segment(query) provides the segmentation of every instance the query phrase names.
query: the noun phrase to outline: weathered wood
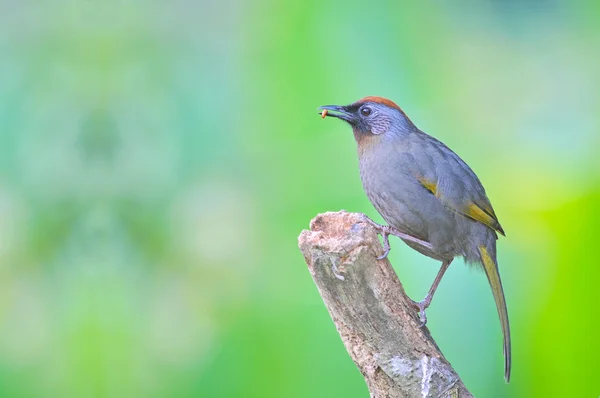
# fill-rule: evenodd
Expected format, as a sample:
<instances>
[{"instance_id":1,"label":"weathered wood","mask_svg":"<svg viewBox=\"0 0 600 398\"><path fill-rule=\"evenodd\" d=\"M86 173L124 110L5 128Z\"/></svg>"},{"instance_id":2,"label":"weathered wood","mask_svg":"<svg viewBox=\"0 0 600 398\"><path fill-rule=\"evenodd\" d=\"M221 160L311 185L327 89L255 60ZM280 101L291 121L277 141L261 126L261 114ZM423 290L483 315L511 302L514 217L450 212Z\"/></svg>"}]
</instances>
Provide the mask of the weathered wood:
<instances>
[{"instance_id":1,"label":"weathered wood","mask_svg":"<svg viewBox=\"0 0 600 398\"><path fill-rule=\"evenodd\" d=\"M299 246L309 267L310 272L348 352L364 376L372 398L414 397L472 397L452 367L442 354L426 327L420 328L418 316L388 260L376 260L383 251L376 232L365 215L342 211L320 214L310 222L310 230L303 231L299 238Z\"/></svg>"}]
</instances>

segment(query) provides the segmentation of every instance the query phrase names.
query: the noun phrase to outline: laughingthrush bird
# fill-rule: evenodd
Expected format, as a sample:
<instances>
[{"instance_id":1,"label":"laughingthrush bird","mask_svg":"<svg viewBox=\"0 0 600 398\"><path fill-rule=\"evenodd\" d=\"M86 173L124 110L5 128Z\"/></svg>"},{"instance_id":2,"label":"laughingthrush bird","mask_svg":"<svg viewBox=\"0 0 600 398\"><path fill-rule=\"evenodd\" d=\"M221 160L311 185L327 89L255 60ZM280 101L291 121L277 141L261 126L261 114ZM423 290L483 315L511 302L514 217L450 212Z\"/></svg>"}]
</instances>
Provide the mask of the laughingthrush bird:
<instances>
[{"instance_id":1,"label":"laughingthrush bird","mask_svg":"<svg viewBox=\"0 0 600 398\"><path fill-rule=\"evenodd\" d=\"M443 143L418 129L402 110L392 101L379 97L366 97L347 106L320 106L323 116L335 117L350 123L357 145L362 184L371 203L389 225L385 226L376 225L384 240L384 258L389 251L388 235L397 235L410 247L425 255L441 262L441 267L425 299L414 303L419 310L422 325L426 323L425 312L445 272L455 257L463 257L466 262L484 270L490 284L497 308L504 338L505 380L509 382L511 369L511 341L507 309L496 257L496 247L497 233L504 233L480 180L466 163Z\"/></svg>"}]
</instances>

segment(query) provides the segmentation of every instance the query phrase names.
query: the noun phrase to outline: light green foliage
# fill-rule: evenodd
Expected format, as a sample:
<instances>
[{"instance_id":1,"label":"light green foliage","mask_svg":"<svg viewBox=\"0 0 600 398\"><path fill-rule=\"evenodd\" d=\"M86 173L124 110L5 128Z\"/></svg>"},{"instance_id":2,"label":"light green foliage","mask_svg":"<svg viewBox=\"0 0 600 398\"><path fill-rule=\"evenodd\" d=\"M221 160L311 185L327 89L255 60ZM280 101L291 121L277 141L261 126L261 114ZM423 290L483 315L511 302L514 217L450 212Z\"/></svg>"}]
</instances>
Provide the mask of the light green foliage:
<instances>
[{"instance_id":1,"label":"light green foliage","mask_svg":"<svg viewBox=\"0 0 600 398\"><path fill-rule=\"evenodd\" d=\"M322 120L315 109L320 105L351 102L369 94L396 100L419 127L447 143L471 165L485 185L508 237L499 241L499 260L513 331L513 371L510 386L503 383L501 331L486 277L455 261L442 284L428 313L430 328L439 345L477 397L598 397L599 265L594 256L600 222L599 116L600 102L600 13L595 2L385 2L295 2L243 1L205 2L72 1L0 2L0 397L367 397L363 380L344 350L297 248L297 235L318 212L343 209L364 212L378 220L360 185L353 139L349 128L336 120ZM420 300L433 279L439 265L393 240L391 258L409 294Z\"/></svg>"}]
</instances>

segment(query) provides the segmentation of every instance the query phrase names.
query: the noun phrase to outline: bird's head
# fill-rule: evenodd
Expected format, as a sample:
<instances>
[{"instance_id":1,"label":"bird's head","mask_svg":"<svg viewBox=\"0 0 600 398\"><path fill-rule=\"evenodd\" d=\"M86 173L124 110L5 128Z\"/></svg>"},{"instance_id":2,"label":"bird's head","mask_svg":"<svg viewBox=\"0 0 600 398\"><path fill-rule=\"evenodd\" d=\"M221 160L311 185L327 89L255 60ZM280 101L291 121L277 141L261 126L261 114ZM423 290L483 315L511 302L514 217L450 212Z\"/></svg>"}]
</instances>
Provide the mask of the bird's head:
<instances>
[{"instance_id":1,"label":"bird's head","mask_svg":"<svg viewBox=\"0 0 600 398\"><path fill-rule=\"evenodd\" d=\"M356 140L360 143L366 138L374 136L384 136L388 135L401 136L411 131L415 128L413 124L399 106L392 101L381 97L372 96L368 96L346 106L330 105L322 106L318 108L324 116L336 117L345 121L352 126Z\"/></svg>"}]
</instances>

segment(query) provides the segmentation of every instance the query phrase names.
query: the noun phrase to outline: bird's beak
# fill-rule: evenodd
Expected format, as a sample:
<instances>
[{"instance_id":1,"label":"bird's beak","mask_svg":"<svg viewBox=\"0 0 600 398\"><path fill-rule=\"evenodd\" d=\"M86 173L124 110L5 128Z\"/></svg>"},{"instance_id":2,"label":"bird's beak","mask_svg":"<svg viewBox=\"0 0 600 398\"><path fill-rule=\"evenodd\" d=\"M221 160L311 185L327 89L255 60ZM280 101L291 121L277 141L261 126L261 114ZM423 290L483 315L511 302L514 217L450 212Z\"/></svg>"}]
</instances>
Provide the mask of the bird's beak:
<instances>
[{"instance_id":1,"label":"bird's beak","mask_svg":"<svg viewBox=\"0 0 600 398\"><path fill-rule=\"evenodd\" d=\"M353 124L356 122L356 116L345 107L344 106L330 105L325 105L327 106L322 106L318 108L320 115L323 111L327 111L326 116L335 117L348 122L348 123Z\"/></svg>"}]
</instances>

